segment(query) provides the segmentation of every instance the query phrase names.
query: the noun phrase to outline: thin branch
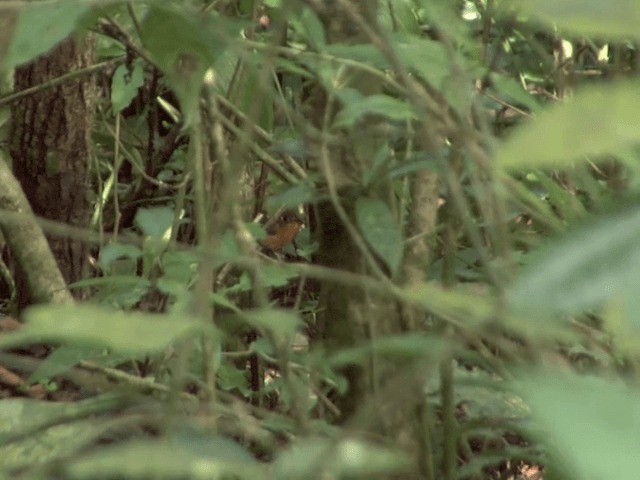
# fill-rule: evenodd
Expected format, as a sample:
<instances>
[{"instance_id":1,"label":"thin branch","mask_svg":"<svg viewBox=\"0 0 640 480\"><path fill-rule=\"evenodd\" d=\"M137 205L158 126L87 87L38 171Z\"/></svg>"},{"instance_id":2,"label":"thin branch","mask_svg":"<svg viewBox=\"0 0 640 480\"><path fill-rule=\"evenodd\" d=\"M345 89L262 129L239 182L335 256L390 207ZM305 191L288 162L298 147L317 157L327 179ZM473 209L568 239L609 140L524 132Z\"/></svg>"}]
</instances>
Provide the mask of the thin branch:
<instances>
[{"instance_id":1,"label":"thin branch","mask_svg":"<svg viewBox=\"0 0 640 480\"><path fill-rule=\"evenodd\" d=\"M0 107L11 103L21 99L60 85L78 78L117 66L125 62L125 57L119 57L68 73L50 80L44 83L16 92L0 97Z\"/></svg>"}]
</instances>

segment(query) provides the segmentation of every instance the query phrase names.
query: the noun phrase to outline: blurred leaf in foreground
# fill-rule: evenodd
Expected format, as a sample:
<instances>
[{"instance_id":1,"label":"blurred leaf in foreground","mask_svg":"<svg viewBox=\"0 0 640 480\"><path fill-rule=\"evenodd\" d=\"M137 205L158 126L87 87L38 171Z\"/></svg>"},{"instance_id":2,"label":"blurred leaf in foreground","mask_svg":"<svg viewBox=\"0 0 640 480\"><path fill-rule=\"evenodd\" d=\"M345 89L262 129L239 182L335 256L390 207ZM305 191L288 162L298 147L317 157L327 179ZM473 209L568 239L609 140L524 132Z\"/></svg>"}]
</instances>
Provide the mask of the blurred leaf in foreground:
<instances>
[{"instance_id":1,"label":"blurred leaf in foreground","mask_svg":"<svg viewBox=\"0 0 640 480\"><path fill-rule=\"evenodd\" d=\"M544 431L543 437L553 460L557 461L559 466L575 473L575 478L607 478L621 480L637 480L638 473L637 447L640 443L640 403L638 399L639 392L600 379L589 377L540 375L528 376L517 384L517 388L531 408L534 420Z\"/></svg>"},{"instance_id":2,"label":"blurred leaf in foreground","mask_svg":"<svg viewBox=\"0 0 640 480\"><path fill-rule=\"evenodd\" d=\"M504 167L517 169L543 167L563 168L572 165L573 161L579 160L584 161L587 155L601 155L619 152L640 141L640 96L637 92L640 86L637 81L628 81L609 85L601 85L582 89L572 98L567 99L564 104L554 106L541 113L530 123L521 127L498 148L496 156L497 163Z\"/></svg>"},{"instance_id":3,"label":"blurred leaf in foreground","mask_svg":"<svg viewBox=\"0 0 640 480\"><path fill-rule=\"evenodd\" d=\"M115 311L88 305L66 305L56 306L50 305L34 307L28 310L24 316L27 322L21 331L11 335L4 336L0 342L0 348L6 348L33 343L48 342L58 342L108 348L121 353L149 353L162 350L172 342L187 335L203 331L205 326L192 320L144 313Z\"/></svg>"},{"instance_id":4,"label":"blurred leaf in foreground","mask_svg":"<svg viewBox=\"0 0 640 480\"><path fill-rule=\"evenodd\" d=\"M576 313L599 306L614 296L630 292L630 285L637 292L640 285L640 208L625 208L620 212L597 217L563 237L549 243L536 254L508 293L509 304L519 310L546 315L557 313Z\"/></svg>"}]
</instances>

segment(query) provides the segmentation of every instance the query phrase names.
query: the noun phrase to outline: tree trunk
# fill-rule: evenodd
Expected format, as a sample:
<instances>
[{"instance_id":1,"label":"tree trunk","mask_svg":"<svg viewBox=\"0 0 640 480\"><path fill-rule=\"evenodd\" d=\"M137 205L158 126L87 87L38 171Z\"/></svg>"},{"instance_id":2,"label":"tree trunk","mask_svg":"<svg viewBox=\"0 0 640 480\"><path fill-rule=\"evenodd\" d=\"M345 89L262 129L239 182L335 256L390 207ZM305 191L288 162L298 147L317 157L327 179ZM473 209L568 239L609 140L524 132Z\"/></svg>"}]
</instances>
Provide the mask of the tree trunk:
<instances>
[{"instance_id":1,"label":"tree trunk","mask_svg":"<svg viewBox=\"0 0 640 480\"><path fill-rule=\"evenodd\" d=\"M21 184L35 214L42 217L75 226L86 226L89 217L88 170L90 137L94 113L95 95L94 78L87 76L29 96L13 104L12 115L11 154L14 172ZM15 90L19 91L29 87L43 84L70 71L90 65L94 54L94 46L91 38L84 41L69 39L64 41L47 54L24 66L17 68L15 74ZM72 283L86 277L88 266L87 248L83 243L65 238L48 237L49 243L66 283ZM24 292L19 291L21 304L25 303Z\"/></svg>"}]
</instances>

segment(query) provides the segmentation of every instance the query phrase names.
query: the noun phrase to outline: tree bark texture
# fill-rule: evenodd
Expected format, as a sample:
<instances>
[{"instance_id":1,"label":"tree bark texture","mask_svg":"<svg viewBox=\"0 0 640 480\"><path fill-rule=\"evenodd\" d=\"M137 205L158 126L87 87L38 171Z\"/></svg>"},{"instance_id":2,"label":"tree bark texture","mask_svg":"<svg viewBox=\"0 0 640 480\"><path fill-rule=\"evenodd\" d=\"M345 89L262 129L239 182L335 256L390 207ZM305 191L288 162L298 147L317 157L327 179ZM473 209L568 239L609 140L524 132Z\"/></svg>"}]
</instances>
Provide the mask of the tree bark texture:
<instances>
[{"instance_id":1,"label":"tree bark texture","mask_svg":"<svg viewBox=\"0 0 640 480\"><path fill-rule=\"evenodd\" d=\"M36 215L75 226L86 226L89 216L88 166L90 151L90 137L94 115L95 93L95 80L88 76L40 92L16 102L12 107L12 128L10 153L13 161L13 169ZM94 55L93 41L69 39L59 44L52 51L15 71L15 91L45 83L70 71L90 65ZM50 238L49 242L65 281L69 283L75 282L85 277L88 265L86 247L83 243L65 238Z\"/></svg>"}]
</instances>

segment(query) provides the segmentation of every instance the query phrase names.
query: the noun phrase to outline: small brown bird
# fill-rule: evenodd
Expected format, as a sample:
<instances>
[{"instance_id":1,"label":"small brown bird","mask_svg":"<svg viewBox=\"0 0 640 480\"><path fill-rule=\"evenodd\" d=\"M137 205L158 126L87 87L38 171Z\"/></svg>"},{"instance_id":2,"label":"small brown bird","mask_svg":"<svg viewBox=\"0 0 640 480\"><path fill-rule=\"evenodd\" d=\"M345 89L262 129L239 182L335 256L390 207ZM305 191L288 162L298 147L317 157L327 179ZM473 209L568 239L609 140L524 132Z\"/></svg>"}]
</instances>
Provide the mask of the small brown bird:
<instances>
[{"instance_id":1,"label":"small brown bird","mask_svg":"<svg viewBox=\"0 0 640 480\"><path fill-rule=\"evenodd\" d=\"M304 224L294 210L285 210L275 221L267 223L266 227L267 235L260 243L266 249L272 251L277 251L282 249L294 241L299 232L302 228Z\"/></svg>"}]
</instances>

